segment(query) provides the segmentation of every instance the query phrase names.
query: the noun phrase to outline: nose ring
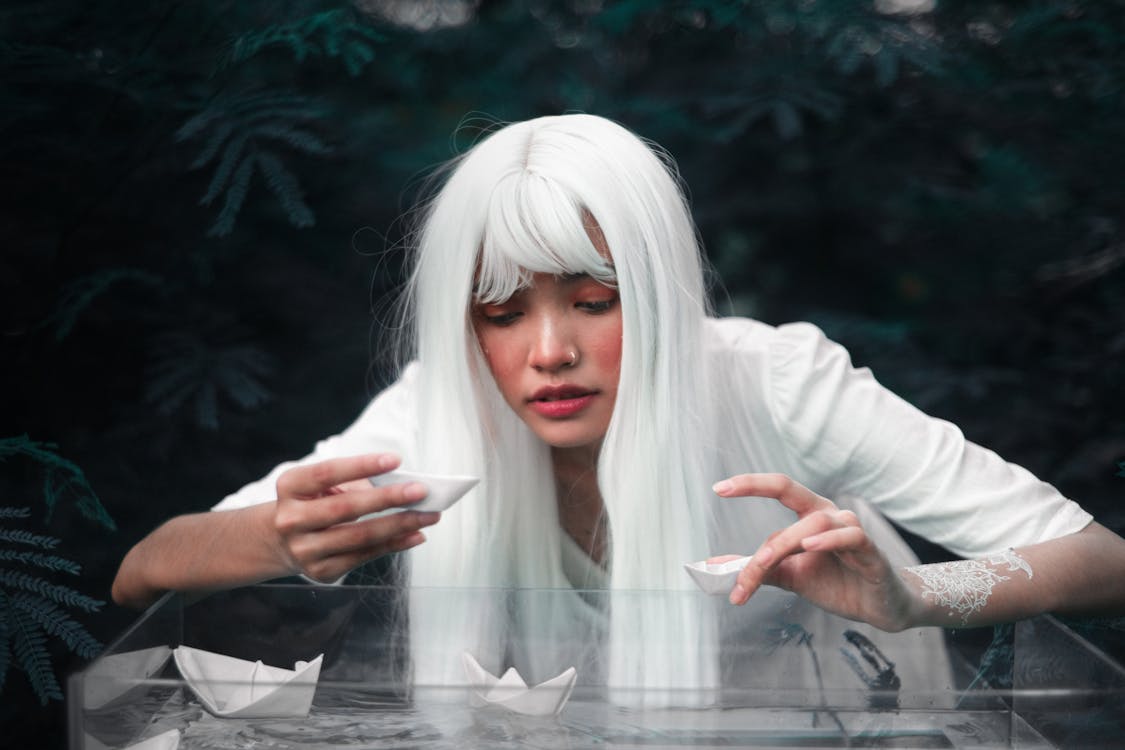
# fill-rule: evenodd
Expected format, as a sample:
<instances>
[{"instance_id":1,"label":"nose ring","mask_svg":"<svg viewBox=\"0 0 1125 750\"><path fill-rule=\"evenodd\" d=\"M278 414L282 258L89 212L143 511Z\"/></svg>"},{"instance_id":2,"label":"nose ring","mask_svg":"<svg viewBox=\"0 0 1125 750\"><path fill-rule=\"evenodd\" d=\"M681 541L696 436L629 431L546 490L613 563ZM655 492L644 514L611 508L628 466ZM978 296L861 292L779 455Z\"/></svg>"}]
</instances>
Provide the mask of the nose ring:
<instances>
[{"instance_id":1,"label":"nose ring","mask_svg":"<svg viewBox=\"0 0 1125 750\"><path fill-rule=\"evenodd\" d=\"M577 362L578 357L576 351L572 350L569 352L570 360L569 364L572 368Z\"/></svg>"}]
</instances>

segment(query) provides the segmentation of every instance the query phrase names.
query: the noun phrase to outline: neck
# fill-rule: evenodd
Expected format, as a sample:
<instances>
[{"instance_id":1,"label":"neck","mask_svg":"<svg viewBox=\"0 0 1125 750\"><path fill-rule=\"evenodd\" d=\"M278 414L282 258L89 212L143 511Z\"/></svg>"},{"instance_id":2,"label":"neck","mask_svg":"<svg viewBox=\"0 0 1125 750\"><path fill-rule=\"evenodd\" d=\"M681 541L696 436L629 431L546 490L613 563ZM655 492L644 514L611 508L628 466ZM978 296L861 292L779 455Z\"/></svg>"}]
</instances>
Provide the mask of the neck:
<instances>
[{"instance_id":1,"label":"neck","mask_svg":"<svg viewBox=\"0 0 1125 750\"><path fill-rule=\"evenodd\" d=\"M597 462L600 446L562 449L553 447L551 453L556 485L559 518L561 526L582 549L596 562L603 565L607 537L605 525L604 508L597 481Z\"/></svg>"}]
</instances>

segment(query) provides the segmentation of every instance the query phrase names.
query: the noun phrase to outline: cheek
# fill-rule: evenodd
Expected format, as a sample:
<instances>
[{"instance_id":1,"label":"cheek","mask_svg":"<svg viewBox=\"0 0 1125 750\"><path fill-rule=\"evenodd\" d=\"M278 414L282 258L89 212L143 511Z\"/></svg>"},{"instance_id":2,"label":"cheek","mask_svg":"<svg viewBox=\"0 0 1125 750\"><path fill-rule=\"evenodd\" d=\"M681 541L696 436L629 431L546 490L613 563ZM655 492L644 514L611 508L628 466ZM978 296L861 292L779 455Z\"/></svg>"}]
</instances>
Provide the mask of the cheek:
<instances>
[{"instance_id":1,"label":"cheek","mask_svg":"<svg viewBox=\"0 0 1125 750\"><path fill-rule=\"evenodd\" d=\"M622 349L622 327L619 320L612 325L607 326L605 330L600 331L595 341L591 342L591 353L601 371L611 376L615 388L619 379Z\"/></svg>"},{"instance_id":2,"label":"cheek","mask_svg":"<svg viewBox=\"0 0 1125 750\"><path fill-rule=\"evenodd\" d=\"M518 356L512 343L503 334L501 330L490 330L486 328L477 328L476 333L478 342L486 362L499 390L506 396L511 387L515 385L513 374L519 369Z\"/></svg>"}]
</instances>

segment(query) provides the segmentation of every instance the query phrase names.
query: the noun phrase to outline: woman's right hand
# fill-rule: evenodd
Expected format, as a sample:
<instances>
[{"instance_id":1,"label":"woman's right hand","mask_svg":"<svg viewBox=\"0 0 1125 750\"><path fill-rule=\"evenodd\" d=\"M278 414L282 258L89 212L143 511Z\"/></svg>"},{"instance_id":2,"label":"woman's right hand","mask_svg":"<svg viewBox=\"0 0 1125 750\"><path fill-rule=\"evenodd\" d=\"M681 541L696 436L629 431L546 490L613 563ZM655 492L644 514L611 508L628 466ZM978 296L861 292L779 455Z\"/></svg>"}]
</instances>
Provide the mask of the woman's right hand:
<instances>
[{"instance_id":1,"label":"woman's right hand","mask_svg":"<svg viewBox=\"0 0 1125 750\"><path fill-rule=\"evenodd\" d=\"M417 502L426 496L427 488L418 482L375 487L366 478L389 471L399 466L399 458L390 454L368 454L330 460L289 469L278 478L274 523L280 551L292 573L299 573L318 581L333 582L364 562L383 555L408 549L426 541L420 529L440 521L440 513L405 511L357 521L364 515Z\"/></svg>"}]
</instances>

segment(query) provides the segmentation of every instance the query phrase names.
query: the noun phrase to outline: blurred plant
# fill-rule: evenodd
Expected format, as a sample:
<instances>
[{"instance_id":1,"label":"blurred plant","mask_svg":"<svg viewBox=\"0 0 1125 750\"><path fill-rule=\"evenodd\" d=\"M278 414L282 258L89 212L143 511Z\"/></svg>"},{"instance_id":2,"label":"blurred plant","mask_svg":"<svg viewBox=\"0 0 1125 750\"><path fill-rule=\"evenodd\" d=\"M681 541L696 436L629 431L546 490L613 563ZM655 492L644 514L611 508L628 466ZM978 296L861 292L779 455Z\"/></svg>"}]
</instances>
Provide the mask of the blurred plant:
<instances>
[{"instance_id":1,"label":"blurred plant","mask_svg":"<svg viewBox=\"0 0 1125 750\"><path fill-rule=\"evenodd\" d=\"M51 553L62 543L59 538L12 527L12 522L30 518L30 507L0 507L0 599L0 693L6 684L7 673L13 664L25 672L41 704L64 699L48 650L49 637L58 639L72 652L85 659L93 658L101 649L101 644L63 608L76 609L89 613L98 612L104 603L83 594L69 586L55 583L43 575L65 574L78 577L82 567L72 559ZM79 468L56 453L52 444L34 442L25 435L0 440L0 460L20 455L30 458L46 470L44 493L48 522L64 490L78 496L77 507L85 517L112 531L116 526L96 496Z\"/></svg>"},{"instance_id":2,"label":"blurred plant","mask_svg":"<svg viewBox=\"0 0 1125 750\"><path fill-rule=\"evenodd\" d=\"M144 399L163 415L171 415L190 403L193 409L195 423L202 428L218 429L218 399L224 395L243 408L252 408L266 402L271 396L260 380L274 371L273 359L261 349L248 345L208 342L195 332L178 332L158 335L151 349L151 363L147 370Z\"/></svg>"},{"instance_id":3,"label":"blurred plant","mask_svg":"<svg viewBox=\"0 0 1125 750\"><path fill-rule=\"evenodd\" d=\"M335 9L316 14L290 23L275 25L239 35L234 40L223 62L224 66L246 61L268 47L279 46L288 47L298 64L311 56L322 56L341 59L350 75L354 77L360 74L365 66L375 59L374 46L386 41L386 37L358 19L351 9Z\"/></svg>"},{"instance_id":4,"label":"blurred plant","mask_svg":"<svg viewBox=\"0 0 1125 750\"><path fill-rule=\"evenodd\" d=\"M263 175L267 186L280 202L290 223L297 227L312 227L315 223L313 212L304 200L297 178L284 164L276 152L263 144L270 142L284 145L295 151L312 155L327 155L333 150L317 134L303 127L304 123L324 117L328 113L325 106L307 97L285 93L266 93L251 96L221 98L185 122L175 133L176 142L199 137L206 137L204 148L190 165L190 169L199 169L217 159L212 178L199 204L209 205L225 193L222 210L207 233L210 237L222 237L230 234L247 195L255 169Z\"/></svg>"},{"instance_id":5,"label":"blurred plant","mask_svg":"<svg viewBox=\"0 0 1125 750\"><path fill-rule=\"evenodd\" d=\"M60 500L69 497L76 500L75 505L82 515L111 531L116 531L116 525L98 498L81 468L57 453L57 444L33 441L27 434L0 439L0 462L19 456L31 459L44 469L43 497L47 510L44 523L49 523Z\"/></svg>"},{"instance_id":6,"label":"blurred plant","mask_svg":"<svg viewBox=\"0 0 1125 750\"><path fill-rule=\"evenodd\" d=\"M62 342L71 332L78 319L98 297L108 292L110 287L123 282L134 282L159 288L164 280L152 273L138 269L126 268L116 268L100 271L81 278L69 284L64 288L59 302L44 324L53 326L55 330L55 339Z\"/></svg>"}]
</instances>

